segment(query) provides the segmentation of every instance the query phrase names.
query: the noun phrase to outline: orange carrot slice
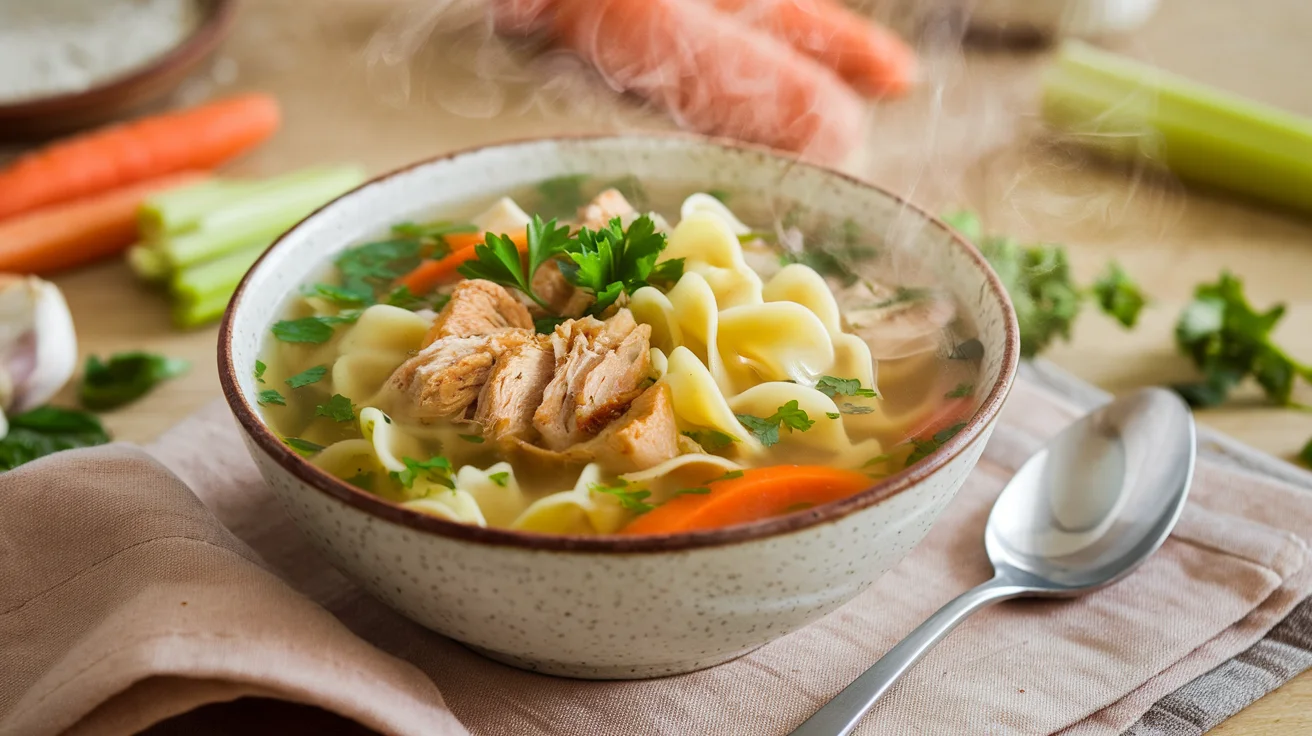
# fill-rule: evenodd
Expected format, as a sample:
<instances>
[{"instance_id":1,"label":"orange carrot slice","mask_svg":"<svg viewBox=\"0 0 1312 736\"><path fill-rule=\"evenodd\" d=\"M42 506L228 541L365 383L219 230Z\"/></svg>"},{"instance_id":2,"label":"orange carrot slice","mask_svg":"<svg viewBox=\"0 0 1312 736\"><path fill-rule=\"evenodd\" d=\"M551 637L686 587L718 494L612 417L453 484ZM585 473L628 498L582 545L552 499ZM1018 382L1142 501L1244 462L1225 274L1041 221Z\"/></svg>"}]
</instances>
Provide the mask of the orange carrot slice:
<instances>
[{"instance_id":1,"label":"orange carrot slice","mask_svg":"<svg viewBox=\"0 0 1312 736\"><path fill-rule=\"evenodd\" d=\"M277 102L266 94L248 94L214 102L191 109L164 114L91 132L22 156L0 172L0 219L45 206L89 196L173 173L209 169L247 151L271 136L281 123Z\"/></svg>"},{"instance_id":2,"label":"orange carrot slice","mask_svg":"<svg viewBox=\"0 0 1312 736\"><path fill-rule=\"evenodd\" d=\"M138 239L137 212L143 201L153 194L195 182L204 177L202 173L189 172L168 176L74 201L47 207L23 214L0 223L0 271L42 275L81 265L122 252Z\"/></svg>"},{"instance_id":3,"label":"orange carrot slice","mask_svg":"<svg viewBox=\"0 0 1312 736\"><path fill-rule=\"evenodd\" d=\"M914 51L892 31L831 0L714 0L716 7L742 21L763 30L831 69L855 89L869 96L904 93L913 85L917 66Z\"/></svg>"},{"instance_id":4,"label":"orange carrot slice","mask_svg":"<svg viewBox=\"0 0 1312 736\"><path fill-rule=\"evenodd\" d=\"M661 534L718 528L760 520L849 497L870 487L873 481L863 473L824 466L784 465L745 470L741 477L713 482L708 485L711 493L681 495L637 518L621 530L621 534Z\"/></svg>"}]
</instances>

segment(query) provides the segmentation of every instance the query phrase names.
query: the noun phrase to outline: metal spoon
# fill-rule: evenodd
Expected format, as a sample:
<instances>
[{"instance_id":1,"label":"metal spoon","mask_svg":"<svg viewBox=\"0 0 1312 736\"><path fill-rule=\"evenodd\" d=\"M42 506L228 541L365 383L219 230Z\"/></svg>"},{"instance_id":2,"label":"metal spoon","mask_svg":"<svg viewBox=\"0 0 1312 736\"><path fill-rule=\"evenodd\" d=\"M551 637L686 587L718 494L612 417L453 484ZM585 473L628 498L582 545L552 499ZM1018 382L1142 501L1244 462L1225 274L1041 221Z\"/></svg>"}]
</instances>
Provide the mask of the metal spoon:
<instances>
[{"instance_id":1,"label":"metal spoon","mask_svg":"<svg viewBox=\"0 0 1312 736\"><path fill-rule=\"evenodd\" d=\"M1133 571L1165 541L1183 509L1195 464L1195 426L1189 409L1174 393L1160 389L1145 389L1119 399L1095 411L1065 429L1022 466L996 500L985 529L985 545L995 577L947 603L793 732L791 736L845 736L902 675L967 616L992 603L1023 596L1072 597L1110 585Z\"/></svg>"}]
</instances>

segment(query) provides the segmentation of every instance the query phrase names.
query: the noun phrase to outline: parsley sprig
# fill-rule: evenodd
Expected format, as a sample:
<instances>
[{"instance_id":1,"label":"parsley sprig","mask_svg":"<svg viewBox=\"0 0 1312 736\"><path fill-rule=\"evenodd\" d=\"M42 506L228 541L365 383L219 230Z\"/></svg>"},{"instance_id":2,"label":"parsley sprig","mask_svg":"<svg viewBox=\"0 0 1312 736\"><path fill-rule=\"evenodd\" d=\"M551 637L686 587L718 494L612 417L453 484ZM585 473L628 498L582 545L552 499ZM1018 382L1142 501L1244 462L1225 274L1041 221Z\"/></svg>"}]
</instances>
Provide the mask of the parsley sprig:
<instances>
[{"instance_id":1,"label":"parsley sprig","mask_svg":"<svg viewBox=\"0 0 1312 736\"><path fill-rule=\"evenodd\" d=\"M862 388L859 379L851 378L841 378L827 375L820 377L815 388L832 399L840 396L846 396L872 398L878 397L878 392L871 388Z\"/></svg>"},{"instance_id":2,"label":"parsley sprig","mask_svg":"<svg viewBox=\"0 0 1312 736\"><path fill-rule=\"evenodd\" d=\"M514 242L509 236L486 233L485 242L475 247L475 258L459 267L458 272L469 279L484 279L523 292L543 309L549 309L548 303L531 289L532 279L539 267L565 250L571 241L566 225L558 227L556 218L545 222L536 214L526 228L527 239L528 267L526 272Z\"/></svg>"},{"instance_id":3,"label":"parsley sprig","mask_svg":"<svg viewBox=\"0 0 1312 736\"><path fill-rule=\"evenodd\" d=\"M795 430L803 432L809 430L815 422L800 408L797 400L791 400L778 408L773 415L763 418L748 414L735 414L738 421L745 426L763 446L769 447L779 442L781 427L787 428L790 433Z\"/></svg>"},{"instance_id":4,"label":"parsley sprig","mask_svg":"<svg viewBox=\"0 0 1312 736\"><path fill-rule=\"evenodd\" d=\"M615 497L620 504L622 508L640 514L647 513L656 507L652 504L648 503L644 500L651 496L651 491L640 488L633 488L629 482L621 478L612 484L596 483L589 485L588 490L592 493L606 494Z\"/></svg>"},{"instance_id":5,"label":"parsley sprig","mask_svg":"<svg viewBox=\"0 0 1312 736\"><path fill-rule=\"evenodd\" d=\"M966 427L966 423L962 422L948 427L937 432L928 439L913 439L909 441L913 448L906 459L904 465L908 467L923 459L954 437ZM866 464L871 464L872 460Z\"/></svg>"},{"instance_id":6,"label":"parsley sprig","mask_svg":"<svg viewBox=\"0 0 1312 736\"><path fill-rule=\"evenodd\" d=\"M393 471L389 475L407 490L412 488L415 481L421 477L447 488L454 490L455 484L452 475L452 467L450 461L443 456L435 456L425 460L418 460L408 457L402 457L401 460L405 467L404 471Z\"/></svg>"}]
</instances>

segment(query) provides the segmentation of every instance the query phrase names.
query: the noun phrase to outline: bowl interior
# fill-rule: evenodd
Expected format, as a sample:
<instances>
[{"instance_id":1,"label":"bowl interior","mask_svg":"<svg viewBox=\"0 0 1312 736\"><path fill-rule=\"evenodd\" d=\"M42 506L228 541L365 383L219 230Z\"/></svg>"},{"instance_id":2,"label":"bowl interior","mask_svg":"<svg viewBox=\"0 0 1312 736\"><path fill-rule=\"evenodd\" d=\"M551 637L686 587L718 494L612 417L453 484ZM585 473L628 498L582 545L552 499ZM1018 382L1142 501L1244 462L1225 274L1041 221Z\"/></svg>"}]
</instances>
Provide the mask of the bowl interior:
<instances>
[{"instance_id":1,"label":"bowl interior","mask_svg":"<svg viewBox=\"0 0 1312 736\"><path fill-rule=\"evenodd\" d=\"M531 186L547 178L583 173L603 182L632 176L648 184L727 190L748 200L796 203L808 211L838 221L849 220L865 232L879 236L890 255L879 262L933 282L953 296L983 348L977 392L985 397L974 419L959 434L926 459L858 496L814 509L814 522L872 504L927 476L971 442L993 420L1011 384L1019 354L1014 315L1003 288L978 252L922 211L870 185L823 168L801 164L760 149L682 136L618 136L535 140L476 149L421 163L369 182L314 213L282 237L250 271L229 308L220 341L220 373L229 402L239 419L263 449L310 483L355 505L390 506L388 517L446 534L459 525L399 508L335 480L288 451L264 426L254 400L261 388L252 369L272 325L302 284L319 276L335 254L367 238L383 235L392 223L421 219ZM537 535L495 529L508 541Z\"/></svg>"}]
</instances>

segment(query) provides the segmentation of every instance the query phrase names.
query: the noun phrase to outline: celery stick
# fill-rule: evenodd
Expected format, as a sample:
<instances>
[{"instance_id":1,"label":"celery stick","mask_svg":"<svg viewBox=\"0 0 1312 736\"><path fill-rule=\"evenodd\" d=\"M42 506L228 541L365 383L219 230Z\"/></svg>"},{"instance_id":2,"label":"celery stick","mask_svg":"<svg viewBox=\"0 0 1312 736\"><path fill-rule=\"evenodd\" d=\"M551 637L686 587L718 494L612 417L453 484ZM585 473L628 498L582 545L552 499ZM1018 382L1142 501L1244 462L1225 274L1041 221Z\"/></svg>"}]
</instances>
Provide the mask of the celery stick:
<instances>
[{"instance_id":1,"label":"celery stick","mask_svg":"<svg viewBox=\"0 0 1312 736\"><path fill-rule=\"evenodd\" d=\"M1147 65L1075 42L1064 43L1054 65L1046 71L1043 81L1043 115L1051 124L1076 134L1080 142L1117 158L1145 156L1160 162L1184 181L1224 189L1291 208L1312 212L1312 120L1211 88Z\"/></svg>"},{"instance_id":2,"label":"celery stick","mask_svg":"<svg viewBox=\"0 0 1312 736\"><path fill-rule=\"evenodd\" d=\"M208 295L199 301L180 301L175 303L172 312L174 324L178 327L186 329L198 327L216 320L220 318L227 306L232 294L220 292Z\"/></svg>"},{"instance_id":3,"label":"celery stick","mask_svg":"<svg viewBox=\"0 0 1312 736\"><path fill-rule=\"evenodd\" d=\"M363 173L357 168L336 167L311 169L276 178L255 186L236 201L202 216L194 230L161 241L163 249L173 267L180 269L241 249L253 242L273 239L326 202L359 184L363 179Z\"/></svg>"},{"instance_id":4,"label":"celery stick","mask_svg":"<svg viewBox=\"0 0 1312 736\"><path fill-rule=\"evenodd\" d=\"M130 267L137 276L146 282L160 282L168 279L171 269L167 258L151 243L140 243L131 247L127 252L126 258Z\"/></svg>"},{"instance_id":5,"label":"celery stick","mask_svg":"<svg viewBox=\"0 0 1312 736\"><path fill-rule=\"evenodd\" d=\"M260 241L255 244L224 256L177 272L172 276L170 289L175 298L185 301L203 301L208 297L219 293L229 297L251 266L270 245L270 241Z\"/></svg>"},{"instance_id":6,"label":"celery stick","mask_svg":"<svg viewBox=\"0 0 1312 736\"><path fill-rule=\"evenodd\" d=\"M243 198L258 182L215 180L211 179L182 188L166 191L150 197L142 204L138 216L139 229L144 238L156 239L194 229L205 214L215 209L229 205Z\"/></svg>"}]
</instances>

